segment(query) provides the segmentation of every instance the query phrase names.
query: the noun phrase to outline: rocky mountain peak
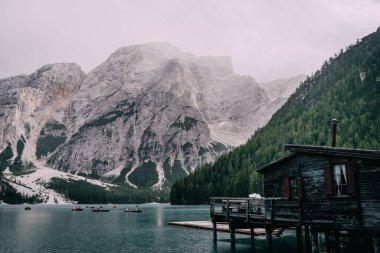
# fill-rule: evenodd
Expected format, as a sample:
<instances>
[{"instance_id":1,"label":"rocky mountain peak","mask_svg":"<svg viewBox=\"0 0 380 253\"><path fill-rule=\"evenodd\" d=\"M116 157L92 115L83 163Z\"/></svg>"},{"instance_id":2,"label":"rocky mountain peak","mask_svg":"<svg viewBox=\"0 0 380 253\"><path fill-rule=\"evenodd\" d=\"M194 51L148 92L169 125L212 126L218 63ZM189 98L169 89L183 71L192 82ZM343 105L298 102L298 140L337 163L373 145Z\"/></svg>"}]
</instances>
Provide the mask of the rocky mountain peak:
<instances>
[{"instance_id":1,"label":"rocky mountain peak","mask_svg":"<svg viewBox=\"0 0 380 253\"><path fill-rule=\"evenodd\" d=\"M0 147L4 148L11 145L15 155L24 161L32 161L37 164L45 163L48 167L67 172L88 174L105 177L112 181L140 188L152 187L157 188L167 187L177 179L186 175L206 162L211 163L219 156L247 140L257 128L263 126L280 105L279 101L273 104L265 92L252 77L235 75L230 57L196 57L182 51L168 43L146 43L117 49L107 60L85 75L77 64L53 64L45 65L29 76L21 76L0 80L0 91L8 101L0 103L0 114L7 116L0 119ZM25 148L20 154L16 148L21 139Z\"/></svg>"}]
</instances>

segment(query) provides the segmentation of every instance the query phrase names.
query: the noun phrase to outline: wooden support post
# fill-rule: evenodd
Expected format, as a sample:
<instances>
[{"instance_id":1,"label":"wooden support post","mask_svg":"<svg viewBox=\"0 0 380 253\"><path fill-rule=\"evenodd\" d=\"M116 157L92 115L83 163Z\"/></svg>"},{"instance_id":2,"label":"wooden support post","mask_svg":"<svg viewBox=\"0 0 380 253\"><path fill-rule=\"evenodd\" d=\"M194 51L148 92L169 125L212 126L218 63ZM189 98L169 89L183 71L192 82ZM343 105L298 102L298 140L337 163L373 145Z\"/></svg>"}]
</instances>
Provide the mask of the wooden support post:
<instances>
[{"instance_id":1,"label":"wooden support post","mask_svg":"<svg viewBox=\"0 0 380 253\"><path fill-rule=\"evenodd\" d=\"M319 245L318 232L314 230L311 230L312 240L312 251L310 252L315 253L319 253Z\"/></svg>"},{"instance_id":2,"label":"wooden support post","mask_svg":"<svg viewBox=\"0 0 380 253\"><path fill-rule=\"evenodd\" d=\"M253 252L255 248L254 235L254 227L251 223L250 227L251 225L250 229L251 235L251 244L252 250Z\"/></svg>"},{"instance_id":3,"label":"wooden support post","mask_svg":"<svg viewBox=\"0 0 380 253\"><path fill-rule=\"evenodd\" d=\"M296 233L297 249L297 253L302 253L303 251L302 234L302 228L301 226L297 226L296 229Z\"/></svg>"},{"instance_id":4,"label":"wooden support post","mask_svg":"<svg viewBox=\"0 0 380 253\"><path fill-rule=\"evenodd\" d=\"M330 246L329 233L327 230L325 233L325 238L326 252L329 253L331 252L330 248L331 248Z\"/></svg>"},{"instance_id":5,"label":"wooden support post","mask_svg":"<svg viewBox=\"0 0 380 253\"><path fill-rule=\"evenodd\" d=\"M334 231L335 241L335 251L336 253L340 253L340 242L339 231L337 230Z\"/></svg>"},{"instance_id":6,"label":"wooden support post","mask_svg":"<svg viewBox=\"0 0 380 253\"><path fill-rule=\"evenodd\" d=\"M309 226L305 226L305 252L311 252L311 248L310 235L310 231Z\"/></svg>"},{"instance_id":7,"label":"wooden support post","mask_svg":"<svg viewBox=\"0 0 380 253\"><path fill-rule=\"evenodd\" d=\"M217 240L217 225L216 221L213 220L212 222L213 224L213 241L216 242Z\"/></svg>"},{"instance_id":8,"label":"wooden support post","mask_svg":"<svg viewBox=\"0 0 380 253\"><path fill-rule=\"evenodd\" d=\"M272 231L271 227L267 225L265 228L266 236L266 249L270 252L272 252Z\"/></svg>"},{"instance_id":9,"label":"wooden support post","mask_svg":"<svg viewBox=\"0 0 380 253\"><path fill-rule=\"evenodd\" d=\"M380 233L378 232L374 232L373 235L373 241L374 253L380 253Z\"/></svg>"},{"instance_id":10,"label":"wooden support post","mask_svg":"<svg viewBox=\"0 0 380 253\"><path fill-rule=\"evenodd\" d=\"M229 225L230 233L231 245L235 245L235 231L233 222L230 220Z\"/></svg>"}]
</instances>

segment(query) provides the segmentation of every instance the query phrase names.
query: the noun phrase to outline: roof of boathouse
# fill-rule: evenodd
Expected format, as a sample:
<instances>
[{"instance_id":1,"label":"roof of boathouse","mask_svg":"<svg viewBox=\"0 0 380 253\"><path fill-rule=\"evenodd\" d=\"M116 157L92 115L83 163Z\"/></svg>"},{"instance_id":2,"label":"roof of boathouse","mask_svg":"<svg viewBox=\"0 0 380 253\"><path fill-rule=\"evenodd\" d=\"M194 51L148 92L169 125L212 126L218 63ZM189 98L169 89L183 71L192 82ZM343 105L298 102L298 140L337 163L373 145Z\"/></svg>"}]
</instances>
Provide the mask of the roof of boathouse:
<instances>
[{"instance_id":1,"label":"roof of boathouse","mask_svg":"<svg viewBox=\"0 0 380 253\"><path fill-rule=\"evenodd\" d=\"M380 160L380 150L373 150L359 149L345 148L335 147L321 146L305 145L285 144L284 147L287 151L288 150L294 153L283 158L276 160L261 167L256 170L261 173L271 167L276 166L294 157L296 153L318 154L322 155L331 156L337 156L357 158L362 158Z\"/></svg>"}]
</instances>

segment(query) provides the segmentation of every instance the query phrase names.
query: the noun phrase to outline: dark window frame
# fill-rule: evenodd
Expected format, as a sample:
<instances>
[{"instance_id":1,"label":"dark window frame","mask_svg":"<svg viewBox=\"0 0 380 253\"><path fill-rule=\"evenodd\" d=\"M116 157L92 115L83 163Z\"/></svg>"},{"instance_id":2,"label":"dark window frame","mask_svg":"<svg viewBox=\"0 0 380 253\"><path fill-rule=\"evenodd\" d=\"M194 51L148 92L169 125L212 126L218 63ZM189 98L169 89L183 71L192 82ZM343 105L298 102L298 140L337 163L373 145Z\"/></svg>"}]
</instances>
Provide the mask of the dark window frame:
<instances>
[{"instance_id":1,"label":"dark window frame","mask_svg":"<svg viewBox=\"0 0 380 253\"><path fill-rule=\"evenodd\" d=\"M294 176L292 177L285 177L284 180L284 192L285 198L290 199L301 199L302 197L302 182L301 177L298 177Z\"/></svg>"},{"instance_id":2,"label":"dark window frame","mask_svg":"<svg viewBox=\"0 0 380 253\"><path fill-rule=\"evenodd\" d=\"M346 163L337 163L332 166L332 173L334 185L334 196L339 197L343 197L348 196L347 187L348 189L347 170Z\"/></svg>"},{"instance_id":3,"label":"dark window frame","mask_svg":"<svg viewBox=\"0 0 380 253\"><path fill-rule=\"evenodd\" d=\"M333 197L337 198L354 197L357 195L356 188L357 183L356 178L356 170L355 163L353 159L335 159L331 160L323 167L324 171L326 196L329 198ZM334 168L338 165L345 165L345 170L346 174L345 178L346 182L346 187L343 192L339 192L336 185L337 181L335 177ZM343 172L342 170L341 179L342 179Z\"/></svg>"}]
</instances>

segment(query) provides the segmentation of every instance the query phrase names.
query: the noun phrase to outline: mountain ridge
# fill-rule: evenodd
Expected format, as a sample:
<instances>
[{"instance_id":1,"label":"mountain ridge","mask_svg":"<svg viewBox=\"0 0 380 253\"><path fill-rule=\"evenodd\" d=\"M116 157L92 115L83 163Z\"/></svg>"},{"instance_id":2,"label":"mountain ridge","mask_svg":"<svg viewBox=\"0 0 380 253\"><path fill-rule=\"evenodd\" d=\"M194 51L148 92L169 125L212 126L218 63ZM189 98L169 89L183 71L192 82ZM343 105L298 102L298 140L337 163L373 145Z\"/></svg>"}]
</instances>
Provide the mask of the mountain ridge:
<instances>
[{"instance_id":1,"label":"mountain ridge","mask_svg":"<svg viewBox=\"0 0 380 253\"><path fill-rule=\"evenodd\" d=\"M5 103L0 109L0 113L7 116L0 121L0 150L11 148L13 156L1 162L5 167L9 166L13 172L20 170L30 163L39 164L65 172L100 177L135 188L167 189L175 180L189 174L202 164L213 162L217 157L245 141L255 129L265 124L282 102L272 103L266 93L252 77L234 75L230 57L198 57L185 53L167 43L152 43L119 48L104 62L86 74L75 64L49 64L42 67L34 73L0 80L0 92L7 95Z\"/></svg>"}]
</instances>

